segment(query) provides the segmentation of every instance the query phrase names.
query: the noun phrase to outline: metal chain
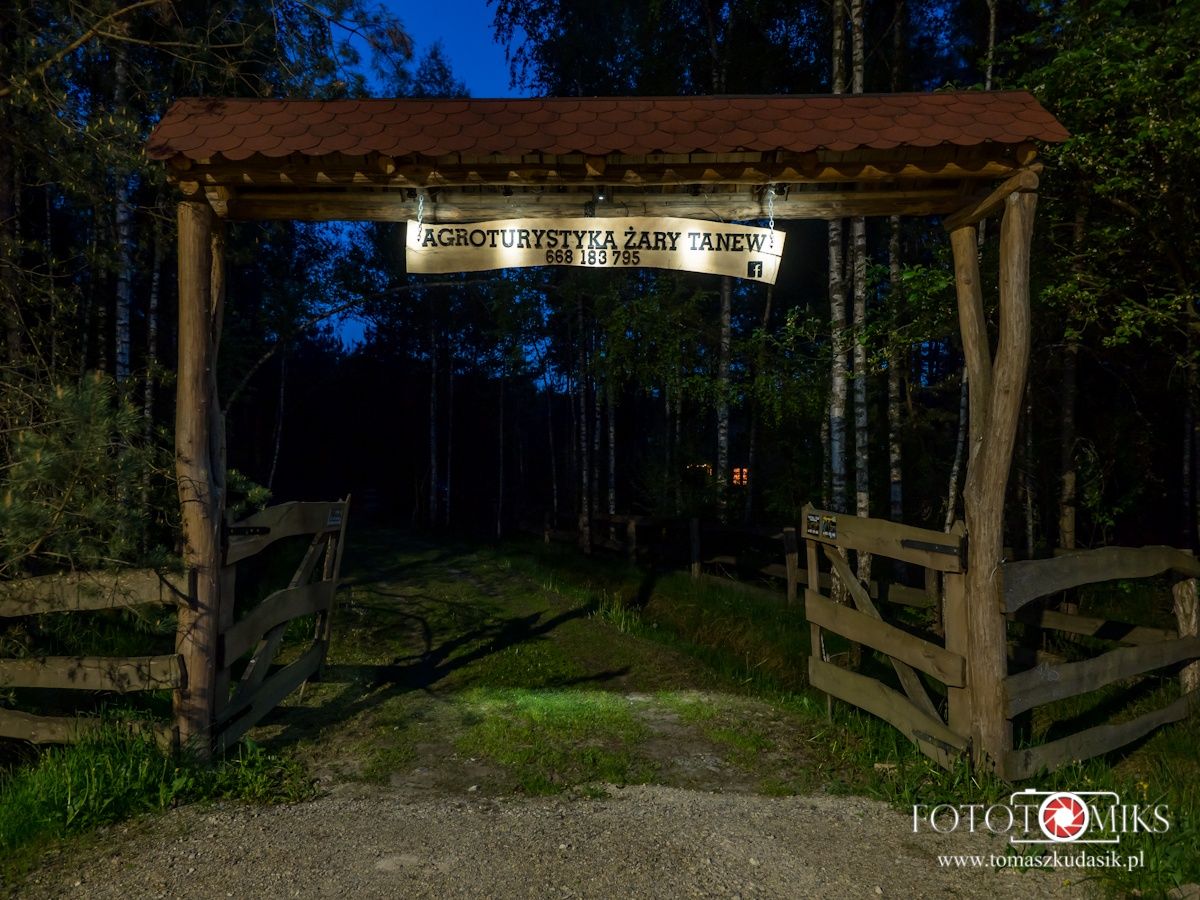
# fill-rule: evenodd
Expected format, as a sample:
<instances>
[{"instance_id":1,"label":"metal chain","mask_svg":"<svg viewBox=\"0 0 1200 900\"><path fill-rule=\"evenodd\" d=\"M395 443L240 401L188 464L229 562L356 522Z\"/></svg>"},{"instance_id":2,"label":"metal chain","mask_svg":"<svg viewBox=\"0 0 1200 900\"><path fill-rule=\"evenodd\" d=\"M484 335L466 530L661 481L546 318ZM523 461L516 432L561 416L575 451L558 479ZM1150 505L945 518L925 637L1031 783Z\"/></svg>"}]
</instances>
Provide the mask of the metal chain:
<instances>
[{"instance_id":1,"label":"metal chain","mask_svg":"<svg viewBox=\"0 0 1200 900\"><path fill-rule=\"evenodd\" d=\"M425 202L425 196L423 191L418 191L417 198L417 217L418 233L423 223L423 219Z\"/></svg>"},{"instance_id":2,"label":"metal chain","mask_svg":"<svg viewBox=\"0 0 1200 900\"><path fill-rule=\"evenodd\" d=\"M775 189L773 184L767 186L767 200L768 226L770 230L774 230L775 225L774 216L774 209Z\"/></svg>"}]
</instances>

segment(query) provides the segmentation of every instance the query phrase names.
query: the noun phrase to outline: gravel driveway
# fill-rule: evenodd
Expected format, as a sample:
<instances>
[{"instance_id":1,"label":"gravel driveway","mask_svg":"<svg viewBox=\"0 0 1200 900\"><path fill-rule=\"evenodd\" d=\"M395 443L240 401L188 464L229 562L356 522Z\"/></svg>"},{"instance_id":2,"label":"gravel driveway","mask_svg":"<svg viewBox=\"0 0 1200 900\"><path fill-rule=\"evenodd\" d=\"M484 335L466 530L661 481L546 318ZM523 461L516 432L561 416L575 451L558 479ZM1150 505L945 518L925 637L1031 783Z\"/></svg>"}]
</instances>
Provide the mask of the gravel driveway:
<instances>
[{"instance_id":1,"label":"gravel driveway","mask_svg":"<svg viewBox=\"0 0 1200 900\"><path fill-rule=\"evenodd\" d=\"M1096 893L1064 885L1064 874L940 868L936 857L943 853L988 853L1000 846L980 837L914 834L905 815L868 799L827 796L777 798L692 791L662 786L610 788L605 799L407 797L385 787L344 786L313 802L278 807L189 807L125 831L113 830L114 842L44 868L23 893L30 897L169 898L254 897L258 898L635 897L942 897L1021 898Z\"/></svg>"}]
</instances>

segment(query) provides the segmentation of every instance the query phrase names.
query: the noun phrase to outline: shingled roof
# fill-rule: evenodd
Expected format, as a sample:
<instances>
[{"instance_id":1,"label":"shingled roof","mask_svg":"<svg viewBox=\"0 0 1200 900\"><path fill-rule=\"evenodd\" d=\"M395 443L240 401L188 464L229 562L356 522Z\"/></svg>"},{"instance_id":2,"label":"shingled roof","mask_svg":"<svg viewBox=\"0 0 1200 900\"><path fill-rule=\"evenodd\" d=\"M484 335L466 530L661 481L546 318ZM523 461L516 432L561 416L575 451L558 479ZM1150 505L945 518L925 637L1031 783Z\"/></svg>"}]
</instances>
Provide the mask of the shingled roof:
<instances>
[{"instance_id":1,"label":"shingled roof","mask_svg":"<svg viewBox=\"0 0 1200 900\"><path fill-rule=\"evenodd\" d=\"M1027 92L943 92L929 94L636 98L460 99L277 100L188 98L176 101L153 131L146 152L156 160L184 159L194 162L290 156L355 156L428 157L544 154L589 156L789 151L798 152L937 147L974 147L988 143L1011 145L1032 141L1061 142L1069 133Z\"/></svg>"}]
</instances>

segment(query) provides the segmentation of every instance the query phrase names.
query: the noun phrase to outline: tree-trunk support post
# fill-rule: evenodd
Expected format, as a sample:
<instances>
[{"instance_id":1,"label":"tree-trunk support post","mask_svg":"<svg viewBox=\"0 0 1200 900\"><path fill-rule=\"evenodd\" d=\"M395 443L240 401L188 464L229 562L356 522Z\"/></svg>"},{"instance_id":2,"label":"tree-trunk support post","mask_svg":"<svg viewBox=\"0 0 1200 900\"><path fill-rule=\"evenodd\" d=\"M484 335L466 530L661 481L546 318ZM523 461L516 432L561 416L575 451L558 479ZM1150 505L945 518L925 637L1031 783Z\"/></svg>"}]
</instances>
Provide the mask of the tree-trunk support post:
<instances>
[{"instance_id":1,"label":"tree-trunk support post","mask_svg":"<svg viewBox=\"0 0 1200 900\"><path fill-rule=\"evenodd\" d=\"M1174 610L1178 625L1178 633L1181 638L1200 636L1200 599L1198 595L1198 580L1193 578L1176 583L1173 587ZM1200 691L1200 661L1187 663L1180 671L1181 693L1185 694ZM1193 711L1198 707L1192 706Z\"/></svg>"},{"instance_id":2,"label":"tree-trunk support post","mask_svg":"<svg viewBox=\"0 0 1200 900\"><path fill-rule=\"evenodd\" d=\"M211 754L211 732L216 702L215 682L222 597L222 581L225 466L223 418L216 393L216 368L224 298L224 239L211 207L203 200L182 200L178 207L178 290L179 294L176 432L176 470L182 517L183 559L189 570L189 603L180 609L176 646L184 662L185 681L175 696L175 713L181 743L202 757Z\"/></svg>"},{"instance_id":3,"label":"tree-trunk support post","mask_svg":"<svg viewBox=\"0 0 1200 900\"><path fill-rule=\"evenodd\" d=\"M1005 496L1030 354L1029 262L1036 194L1018 189L1003 199L1004 212L1000 230L1000 297L999 336L994 359L990 350L979 272L976 224L964 224L951 231L962 342L969 373L970 399L970 449L964 495L965 515L970 554L964 580L967 622L967 686L970 714L970 736L976 763L999 769L1012 745L1011 721L1005 717L1005 679L1007 671L1006 621L1003 615L1001 569Z\"/></svg>"}]
</instances>

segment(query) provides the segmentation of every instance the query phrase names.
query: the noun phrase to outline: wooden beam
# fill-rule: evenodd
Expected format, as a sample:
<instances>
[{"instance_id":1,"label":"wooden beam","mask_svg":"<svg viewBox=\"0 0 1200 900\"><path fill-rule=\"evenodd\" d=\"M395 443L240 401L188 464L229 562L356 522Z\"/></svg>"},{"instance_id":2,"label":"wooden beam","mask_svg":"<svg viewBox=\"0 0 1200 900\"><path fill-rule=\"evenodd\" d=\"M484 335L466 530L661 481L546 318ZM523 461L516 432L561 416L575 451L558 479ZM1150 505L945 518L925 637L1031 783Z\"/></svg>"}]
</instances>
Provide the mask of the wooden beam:
<instances>
[{"instance_id":1,"label":"wooden beam","mask_svg":"<svg viewBox=\"0 0 1200 900\"><path fill-rule=\"evenodd\" d=\"M964 570L964 553L961 533L945 533L884 520L830 512L807 505L802 509L802 519L805 523L804 539L883 556L946 572L960 572Z\"/></svg>"},{"instance_id":2,"label":"wooden beam","mask_svg":"<svg viewBox=\"0 0 1200 900\"><path fill-rule=\"evenodd\" d=\"M836 575L846 587L859 611L882 621L882 617L868 595L866 590L839 551L825 544L823 548ZM918 675L908 664L894 657L888 657L905 692L916 707L940 722L940 717L936 708L930 699Z\"/></svg>"},{"instance_id":3,"label":"wooden beam","mask_svg":"<svg viewBox=\"0 0 1200 900\"><path fill-rule=\"evenodd\" d=\"M1185 660L1200 658L1200 638L1188 637L1169 641L1115 649L1091 659L1054 666L1042 666L1008 677L1005 682L1007 714L1010 718L1036 706L1097 690L1112 683Z\"/></svg>"},{"instance_id":4,"label":"wooden beam","mask_svg":"<svg viewBox=\"0 0 1200 900\"><path fill-rule=\"evenodd\" d=\"M1009 619L1072 634L1083 635L1130 645L1137 645L1171 640L1180 636L1177 632L1167 629L1138 626L1122 622L1059 612L1032 606L1027 606L1014 613L1009 613Z\"/></svg>"},{"instance_id":5,"label":"wooden beam","mask_svg":"<svg viewBox=\"0 0 1200 900\"><path fill-rule=\"evenodd\" d=\"M974 225L1001 210L1007 197L1014 192L1027 191L1036 191L1039 184L1039 175L1032 169L1023 169L1005 181L989 194L981 199L977 199L945 219L943 225L946 231L952 232L964 227Z\"/></svg>"},{"instance_id":6,"label":"wooden beam","mask_svg":"<svg viewBox=\"0 0 1200 900\"><path fill-rule=\"evenodd\" d=\"M261 533L231 534L226 555L226 563L231 565L258 553L277 540L298 535L311 534L315 535L340 530L346 511L344 502L291 502L270 507L234 524L233 528L255 530Z\"/></svg>"},{"instance_id":7,"label":"wooden beam","mask_svg":"<svg viewBox=\"0 0 1200 900\"><path fill-rule=\"evenodd\" d=\"M1012 614L1037 598L1082 585L1119 579L1146 578L1172 571L1188 577L1200 577L1200 560L1182 550L1164 546L1151 546L1139 548L1108 547L1076 552L1048 559L1007 562L1003 565L1004 609Z\"/></svg>"},{"instance_id":8,"label":"wooden beam","mask_svg":"<svg viewBox=\"0 0 1200 900\"><path fill-rule=\"evenodd\" d=\"M27 741L37 744L67 744L76 741L83 735L98 728L100 723L98 718L82 717L41 716L25 713L20 711L0 708L0 738L6 738Z\"/></svg>"},{"instance_id":9,"label":"wooden beam","mask_svg":"<svg viewBox=\"0 0 1200 900\"><path fill-rule=\"evenodd\" d=\"M323 646L319 643L314 645L298 659L280 670L271 674L253 693L231 704L224 712L220 724L220 742L223 747L227 747L242 736L278 705L284 699L318 670L323 657Z\"/></svg>"},{"instance_id":10,"label":"wooden beam","mask_svg":"<svg viewBox=\"0 0 1200 900\"><path fill-rule=\"evenodd\" d=\"M931 716L915 706L906 697L872 678L837 667L810 655L808 664L809 682L814 687L866 711L891 724L917 745L925 753L947 769L952 766L966 746L966 739L949 728L935 716Z\"/></svg>"},{"instance_id":11,"label":"wooden beam","mask_svg":"<svg viewBox=\"0 0 1200 900\"><path fill-rule=\"evenodd\" d=\"M183 559L191 574L190 602L180 609L176 646L184 665L184 685L175 693L175 711L181 741L203 757L210 751L209 737L215 706L215 669L220 601L221 561L220 534L223 510L221 461L212 453L217 400L213 387L215 376L214 306L212 288L214 215L207 202L188 200L178 205L178 365L176 415L176 476L182 516Z\"/></svg>"},{"instance_id":12,"label":"wooden beam","mask_svg":"<svg viewBox=\"0 0 1200 900\"><path fill-rule=\"evenodd\" d=\"M56 612L67 612L122 608L145 604L169 605L187 601L187 579L174 573L161 573L151 569L140 569L111 572L76 572L42 576L0 583L0 618Z\"/></svg>"},{"instance_id":13,"label":"wooden beam","mask_svg":"<svg viewBox=\"0 0 1200 900\"><path fill-rule=\"evenodd\" d=\"M328 610L332 599L333 582L322 581L274 592L224 634L221 640L222 651L220 665L227 667L254 647L270 629L296 618Z\"/></svg>"},{"instance_id":14,"label":"wooden beam","mask_svg":"<svg viewBox=\"0 0 1200 900\"><path fill-rule=\"evenodd\" d=\"M899 629L879 619L834 602L808 589L805 593L805 614L807 619L850 640L870 647L926 673L951 686L960 687L965 684L965 663L963 657Z\"/></svg>"},{"instance_id":15,"label":"wooden beam","mask_svg":"<svg viewBox=\"0 0 1200 900\"><path fill-rule=\"evenodd\" d=\"M230 220L368 221L400 222L418 219L418 202L403 191L268 191L248 190L234 192L225 204ZM961 206L962 196L957 189L918 189L910 190L793 192L774 201L774 219L832 219L857 216L910 215L917 216L946 214ZM542 218L582 215L590 196L553 192L518 194L510 196L441 192L424 206L424 221L441 224L527 217ZM702 195L645 193L616 195L612 203L597 205L596 216L666 216L727 221L768 219L766 201L747 191Z\"/></svg>"},{"instance_id":16,"label":"wooden beam","mask_svg":"<svg viewBox=\"0 0 1200 900\"><path fill-rule=\"evenodd\" d=\"M463 160L453 159L409 161L393 160L386 167L369 157L329 157L282 160L213 161L170 176L193 194L203 188L302 188L325 187L448 189L467 187L526 188L564 188L625 187L751 186L855 183L894 184L919 181L975 181L1004 178L1020 168L1015 157L1002 159L937 157L922 161L903 160L885 155L862 159L799 157L773 161L758 153L721 156L658 155L642 157L567 157ZM209 199L222 200L219 194Z\"/></svg>"},{"instance_id":17,"label":"wooden beam","mask_svg":"<svg viewBox=\"0 0 1200 900\"><path fill-rule=\"evenodd\" d=\"M0 660L0 688L24 688L107 691L122 693L175 688L180 682L179 656L173 654L161 656L120 658L116 657L43 657Z\"/></svg>"},{"instance_id":18,"label":"wooden beam","mask_svg":"<svg viewBox=\"0 0 1200 900\"><path fill-rule=\"evenodd\" d=\"M1006 754L1003 775L1010 780L1020 780L1036 774L1043 769L1050 771L1066 763L1087 759L1112 751L1139 739L1160 726L1186 718L1193 709L1200 708L1200 700L1194 692L1179 698L1167 706L1122 723L1100 725L1037 747L1011 751Z\"/></svg>"}]
</instances>

